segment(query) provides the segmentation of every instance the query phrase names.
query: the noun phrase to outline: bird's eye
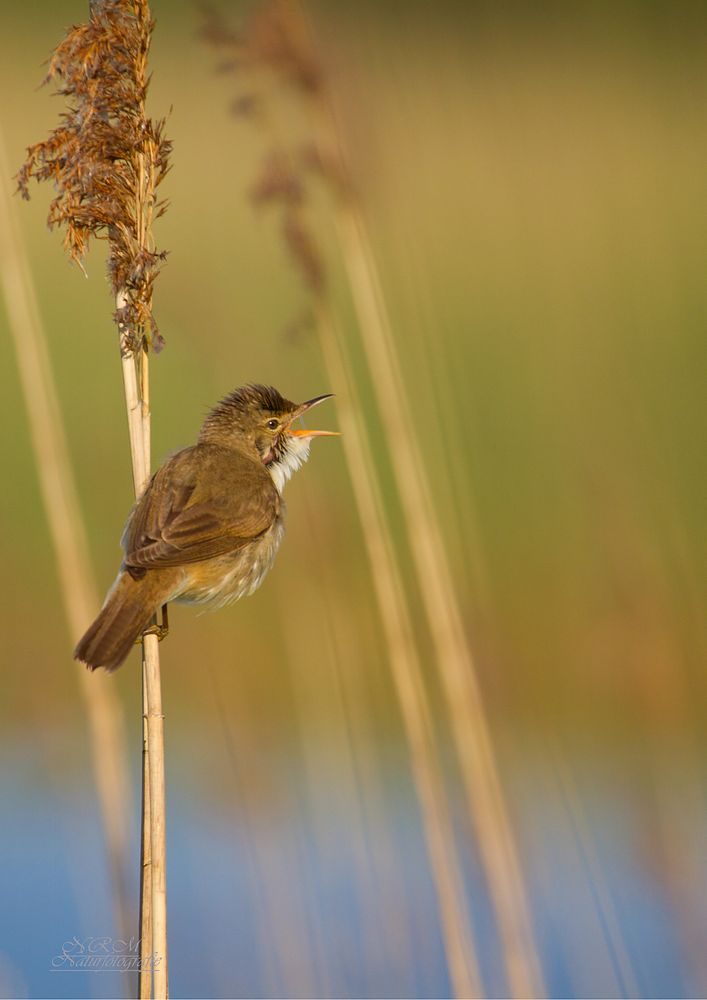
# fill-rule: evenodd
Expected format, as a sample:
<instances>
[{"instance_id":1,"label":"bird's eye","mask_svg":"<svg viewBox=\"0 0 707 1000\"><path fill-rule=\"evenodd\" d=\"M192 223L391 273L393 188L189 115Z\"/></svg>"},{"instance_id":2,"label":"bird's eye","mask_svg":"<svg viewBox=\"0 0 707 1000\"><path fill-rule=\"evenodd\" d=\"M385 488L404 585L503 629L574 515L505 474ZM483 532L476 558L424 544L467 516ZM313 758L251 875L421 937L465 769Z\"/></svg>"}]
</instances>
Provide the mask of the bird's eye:
<instances>
[{"instance_id":1,"label":"bird's eye","mask_svg":"<svg viewBox=\"0 0 707 1000\"><path fill-rule=\"evenodd\" d=\"M267 427L272 430L276 430L277 429L279 425L279 421L277 419L273 418L274 419L270 419L267 423Z\"/></svg>"}]
</instances>

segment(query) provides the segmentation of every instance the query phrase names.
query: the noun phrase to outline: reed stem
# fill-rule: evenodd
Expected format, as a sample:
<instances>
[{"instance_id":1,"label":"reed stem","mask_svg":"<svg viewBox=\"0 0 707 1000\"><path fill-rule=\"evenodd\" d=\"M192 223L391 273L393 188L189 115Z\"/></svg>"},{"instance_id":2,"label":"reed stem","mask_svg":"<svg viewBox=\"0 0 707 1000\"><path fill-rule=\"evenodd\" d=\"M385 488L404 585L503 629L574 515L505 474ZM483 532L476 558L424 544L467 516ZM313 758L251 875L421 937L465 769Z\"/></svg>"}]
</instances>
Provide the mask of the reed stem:
<instances>
[{"instance_id":1,"label":"reed stem","mask_svg":"<svg viewBox=\"0 0 707 1000\"><path fill-rule=\"evenodd\" d=\"M152 971L148 959L152 952L153 933L152 920L152 871L149 775L149 743L147 714L145 673L144 668L141 672L142 680L142 706L143 718L142 730L143 738L142 761L141 818L140 898L139 922L140 932L140 964L137 995L141 1000L150 1000L152 989Z\"/></svg>"},{"instance_id":2,"label":"reed stem","mask_svg":"<svg viewBox=\"0 0 707 1000\"><path fill-rule=\"evenodd\" d=\"M90 563L89 552L52 367L31 272L13 209L3 138L0 133L0 276L28 419L37 472L57 567L64 610L72 641L76 641L100 607L98 591ZM109 678L90 676L83 667L75 668L88 724L91 758L111 875L115 923L118 934L127 941L133 933L128 885L128 856L131 822L131 800L122 708Z\"/></svg>"},{"instance_id":3,"label":"reed stem","mask_svg":"<svg viewBox=\"0 0 707 1000\"><path fill-rule=\"evenodd\" d=\"M143 635L143 719L147 737L143 742L142 836L141 883L141 936L141 958L140 992L147 988L148 978L142 967L154 954L154 965L152 969L152 989L155 1000L166 1000L168 993L167 923L166 900L166 820L164 749L164 718L162 710L159 646L157 635ZM140 390L146 382L146 353L141 346L142 354L124 350L121 356L126 408L128 419L134 485L136 498L142 494L150 478L150 416L149 401ZM125 305L125 296L120 292L116 298L116 307L119 312Z\"/></svg>"},{"instance_id":4,"label":"reed stem","mask_svg":"<svg viewBox=\"0 0 707 1000\"><path fill-rule=\"evenodd\" d=\"M261 47L260 59L293 83L309 107L313 129L313 158L334 195L335 223L365 356L380 413L391 464L404 515L404 523L441 682L451 720L452 734L504 951L509 988L515 997L542 995L544 987L516 845L506 807L484 705L423 458L415 435L415 425L376 263L357 198L350 182L344 146L316 52L302 0L274 0L263 8L263 24L277 41L273 48ZM300 228L298 253L301 266L316 290L318 277L308 266L307 246Z\"/></svg>"},{"instance_id":5,"label":"reed stem","mask_svg":"<svg viewBox=\"0 0 707 1000\"><path fill-rule=\"evenodd\" d=\"M358 320L358 325L377 400L403 510L407 534L451 722L454 741L504 949L509 986L514 997L542 996L544 987L516 845L506 807L487 720L471 651L465 633L462 618L421 452L414 433L415 424L405 388L394 339L372 250L358 207L349 198L338 202L336 226Z\"/></svg>"},{"instance_id":6,"label":"reed stem","mask_svg":"<svg viewBox=\"0 0 707 1000\"><path fill-rule=\"evenodd\" d=\"M315 298L315 311L322 352L332 385L336 391L342 438L387 643L392 674L406 734L439 908L445 950L454 995L459 998L484 996L462 874L441 770L435 745L432 722L409 609L386 521L367 433L359 416L360 406L342 347L343 338L322 299Z\"/></svg>"},{"instance_id":7,"label":"reed stem","mask_svg":"<svg viewBox=\"0 0 707 1000\"><path fill-rule=\"evenodd\" d=\"M53 80L68 106L46 139L31 146L17 176L19 192L28 199L30 180L51 181L55 192L48 214L48 226L64 228L64 246L72 260L81 266L93 238L108 240L108 273L115 298L135 493L139 498L150 476L150 419L147 350L163 346L152 310L153 284L166 255L155 248L151 222L166 210L166 202L157 202L157 189L169 169L170 142L164 135L164 121L154 121L146 116L146 98L149 87L148 58L154 21L147 0L114 0L110 3L90 4L88 21L70 29L51 55L45 83ZM143 636L143 708L148 756L143 771L143 845L141 869L142 894L149 892L149 906L141 899L141 918L147 930L140 955L154 961L152 984L155 997L167 997L167 962L165 861L164 735L157 636ZM147 977L141 977L141 990L146 989ZM149 855L143 848L149 835Z\"/></svg>"},{"instance_id":8,"label":"reed stem","mask_svg":"<svg viewBox=\"0 0 707 1000\"><path fill-rule=\"evenodd\" d=\"M470 649L422 455L415 434L415 426L376 262L355 192L349 182L347 159L331 99L319 67L312 33L302 0L272 0L271 11L289 60L285 65L307 97L313 125L315 157L334 195L336 231L358 322L359 333L382 421L416 575L434 649L437 667L452 723L452 734L473 822L502 941L510 990L516 998L543 994L544 987L516 845L506 807L473 656Z\"/></svg>"}]
</instances>

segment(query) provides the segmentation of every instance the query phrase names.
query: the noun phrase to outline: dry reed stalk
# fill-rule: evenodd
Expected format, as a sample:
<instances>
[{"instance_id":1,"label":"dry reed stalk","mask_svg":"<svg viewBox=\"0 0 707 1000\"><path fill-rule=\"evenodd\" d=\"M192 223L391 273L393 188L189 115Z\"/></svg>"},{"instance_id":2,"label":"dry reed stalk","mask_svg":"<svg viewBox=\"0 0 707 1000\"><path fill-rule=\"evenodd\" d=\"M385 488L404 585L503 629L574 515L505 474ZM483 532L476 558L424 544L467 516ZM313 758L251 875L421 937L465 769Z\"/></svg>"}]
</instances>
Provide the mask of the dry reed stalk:
<instances>
[{"instance_id":1,"label":"dry reed stalk","mask_svg":"<svg viewBox=\"0 0 707 1000\"><path fill-rule=\"evenodd\" d=\"M444 945L454 992L457 997L475 997L483 994L472 929L441 769L437 756L429 707L409 609L386 519L370 445L362 421L357 417L360 410L354 384L348 376L342 334L338 333L328 306L324 264L302 217L302 188L295 159L284 142L277 143L252 194L256 202L278 201L282 208L283 236L314 303L315 322L330 383L336 392L345 452L384 629L394 681L408 743L440 913ZM214 44L242 44L213 12L209 12L203 35ZM311 80L305 67L301 72L302 79Z\"/></svg>"},{"instance_id":2,"label":"dry reed stalk","mask_svg":"<svg viewBox=\"0 0 707 1000\"><path fill-rule=\"evenodd\" d=\"M543 994L542 978L519 858L505 801L472 653L469 647L421 451L411 430L415 426L374 259L358 207L349 198L338 202L337 221L341 248L358 317L358 324L378 404L403 511L406 528L452 728L452 733L504 948L509 985L514 997L527 997Z\"/></svg>"},{"instance_id":3,"label":"dry reed stalk","mask_svg":"<svg viewBox=\"0 0 707 1000\"><path fill-rule=\"evenodd\" d=\"M436 662L452 726L452 734L503 945L510 991L517 997L542 995L544 988L521 867L505 802L483 701L422 456L413 431L415 425L375 259L359 205L349 182L344 146L301 4L296 0L273 0L254 36L255 55L278 71L304 98L312 113L315 136L310 158L332 191L340 246L358 321L358 327L380 412L424 608L436 655Z\"/></svg>"},{"instance_id":4,"label":"dry reed stalk","mask_svg":"<svg viewBox=\"0 0 707 1000\"><path fill-rule=\"evenodd\" d=\"M146 997L162 998L168 996L167 965L166 853L164 743L164 719L162 708L159 651L159 640L155 634L146 634L142 640L143 779L142 788L142 827L140 912L141 958L139 992L141 1000ZM148 355L140 346L138 352L122 353L122 370L130 439L134 487L136 498L141 495L150 478L150 409L146 392ZM120 291L116 297L117 314L121 317L126 306L126 295ZM153 954L159 957L153 968L150 959Z\"/></svg>"},{"instance_id":5,"label":"dry reed stalk","mask_svg":"<svg viewBox=\"0 0 707 1000\"><path fill-rule=\"evenodd\" d=\"M364 350L381 414L391 462L404 513L405 525L451 723L452 734L502 942L510 991L521 998L543 993L542 977L518 855L504 799L481 694L423 461L412 430L414 425L376 265L363 220L349 180L342 140L299 0L272 0L261 7L243 31L234 35L212 14L203 31L209 41L235 50L235 71L251 70L255 86L234 108L241 114L257 113L262 121L265 102L258 93L258 74L270 73L301 97L311 112L315 135L303 158L278 148L259 181L253 196L257 202L279 201L283 207L283 235L305 281L315 298L323 293L323 265L301 216L307 188L306 170L320 174L334 195L337 230Z\"/></svg>"},{"instance_id":6,"label":"dry reed stalk","mask_svg":"<svg viewBox=\"0 0 707 1000\"><path fill-rule=\"evenodd\" d=\"M53 181L57 192L49 211L49 225L65 227L64 245L71 258L80 264L93 237L109 241L108 272L116 299L116 313L129 429L135 493L140 495L150 475L150 420L147 359L148 346L158 349L162 343L152 310L152 288L165 256L154 248L152 223L167 207L156 200L156 188L167 173L170 144L163 135L163 122L146 118L145 103L149 83L147 61L153 24L147 0L102 0L91 5L89 21L70 30L51 57L47 79L58 83L58 92L70 100L59 124L44 141L31 147L18 177L20 191L27 198L30 178ZM164 744L158 644L155 634L143 636L143 713L147 734L147 760L143 768L143 846L149 817L149 855L143 850L141 869L141 916L146 935L141 941L141 967L155 955L151 991L160 1000L168 996L166 914ZM146 991L150 977L141 975L140 992Z\"/></svg>"},{"instance_id":7,"label":"dry reed stalk","mask_svg":"<svg viewBox=\"0 0 707 1000\"><path fill-rule=\"evenodd\" d=\"M361 920L362 950L372 969L387 968L396 976L396 986L401 993L415 992L414 971L419 961L425 963L425 952L419 949L414 933L415 915L399 905L406 892L407 873L401 859L393 825L382 821L390 815L389 789L380 767L379 755L381 751L371 711L371 678L360 670L360 620L351 615L348 603L337 599L338 569L330 563L323 548L317 548L316 576L329 621L332 660L326 667L332 671L340 718L333 721L344 742L350 772L351 790L360 813L361 833L353 841L357 862L356 883L365 915ZM319 529L311 516L311 532ZM369 917L371 903L374 908L374 920ZM432 871L433 889L436 882Z\"/></svg>"},{"instance_id":8,"label":"dry reed stalk","mask_svg":"<svg viewBox=\"0 0 707 1000\"><path fill-rule=\"evenodd\" d=\"M149 837L150 849L149 858L142 857L141 874L148 870L150 875L145 895L149 897L149 921L145 922L145 931L151 935L151 953L143 945L143 954L157 956L152 972L152 987L155 1000L165 1000L168 996L167 905L166 890L166 800L164 754L164 716L162 710L158 639L156 635L145 635L143 639L143 686L145 706L143 710L147 727L148 757L147 767L149 779L144 795L149 805Z\"/></svg>"},{"instance_id":9,"label":"dry reed stalk","mask_svg":"<svg viewBox=\"0 0 707 1000\"><path fill-rule=\"evenodd\" d=\"M315 301L316 324L328 374L337 394L337 407L346 457L388 648L390 663L412 762L413 773L420 802L423 825L437 893L445 947L454 994L458 997L479 997L483 992L472 929L465 897L461 865L458 858L442 774L436 750L432 722L409 609L387 523L367 433L359 415L361 411L354 384L341 348L342 338L320 296Z\"/></svg>"},{"instance_id":10,"label":"dry reed stalk","mask_svg":"<svg viewBox=\"0 0 707 1000\"><path fill-rule=\"evenodd\" d=\"M594 839L568 760L568 755L556 745L550 745L547 758L553 761L561 798L565 806L580 855L586 869L587 877L600 919L620 995L624 997L640 997L641 993L609 886L598 855Z\"/></svg>"},{"instance_id":11,"label":"dry reed stalk","mask_svg":"<svg viewBox=\"0 0 707 1000\"><path fill-rule=\"evenodd\" d=\"M153 939L152 908L152 863L151 844L149 762L149 737L146 704L146 681L144 667L142 673L142 709L143 715L142 740L141 831L139 927L141 964L138 975L138 984L137 995L140 1000L149 1000L152 989L152 971L145 958L149 954Z\"/></svg>"},{"instance_id":12,"label":"dry reed stalk","mask_svg":"<svg viewBox=\"0 0 707 1000\"><path fill-rule=\"evenodd\" d=\"M90 563L89 554L56 388L31 272L13 210L3 138L0 133L0 275L26 408L44 506L50 530L66 617L71 636L75 642L99 608L99 596ZM128 850L130 837L131 799L126 757L123 712L114 689L105 676L94 680L80 667L76 672L88 722L92 762L111 874L116 927L121 938L130 939L132 923L128 889Z\"/></svg>"},{"instance_id":13,"label":"dry reed stalk","mask_svg":"<svg viewBox=\"0 0 707 1000\"><path fill-rule=\"evenodd\" d=\"M164 742L164 718L162 708L159 651L159 641L156 635L146 634L142 640L142 690L143 734L141 882L140 903L141 962L138 996L160 998L168 996L167 971L166 853ZM129 430L135 498L141 495L150 478L150 416L147 373L148 355L142 345L135 351L123 352L121 357L125 399ZM116 310L119 317L124 315L127 303L126 293L121 290L116 297ZM150 957L155 954L158 960L152 968ZM138 203L148 199L143 194Z\"/></svg>"}]
</instances>

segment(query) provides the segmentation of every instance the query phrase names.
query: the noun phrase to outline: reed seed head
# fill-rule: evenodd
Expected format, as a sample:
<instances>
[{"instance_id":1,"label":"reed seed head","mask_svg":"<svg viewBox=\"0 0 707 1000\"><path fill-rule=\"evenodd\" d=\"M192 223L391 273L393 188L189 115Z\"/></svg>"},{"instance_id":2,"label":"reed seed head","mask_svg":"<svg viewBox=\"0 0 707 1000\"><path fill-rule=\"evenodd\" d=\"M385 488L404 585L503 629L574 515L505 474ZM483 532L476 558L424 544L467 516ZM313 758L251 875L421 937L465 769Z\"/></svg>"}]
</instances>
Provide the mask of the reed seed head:
<instances>
[{"instance_id":1,"label":"reed seed head","mask_svg":"<svg viewBox=\"0 0 707 1000\"><path fill-rule=\"evenodd\" d=\"M67 108L48 138L28 148L26 160L17 175L18 189L28 199L30 179L53 182L56 194L49 208L48 223L50 229L59 227L65 230L64 246L71 259L81 267L92 237L109 241L108 273L115 296L120 293L123 304L116 314L123 351L134 351L142 344L150 343L157 351L163 344L152 311L153 284L167 254L151 245L151 224L166 211L167 202L157 200L156 191L169 169L170 141L164 136L164 120L154 121L146 117L145 105L149 82L147 58L154 23L146 0L92 0L88 22L71 28L52 54L44 83L54 82L58 94L67 98Z\"/></svg>"}]
</instances>

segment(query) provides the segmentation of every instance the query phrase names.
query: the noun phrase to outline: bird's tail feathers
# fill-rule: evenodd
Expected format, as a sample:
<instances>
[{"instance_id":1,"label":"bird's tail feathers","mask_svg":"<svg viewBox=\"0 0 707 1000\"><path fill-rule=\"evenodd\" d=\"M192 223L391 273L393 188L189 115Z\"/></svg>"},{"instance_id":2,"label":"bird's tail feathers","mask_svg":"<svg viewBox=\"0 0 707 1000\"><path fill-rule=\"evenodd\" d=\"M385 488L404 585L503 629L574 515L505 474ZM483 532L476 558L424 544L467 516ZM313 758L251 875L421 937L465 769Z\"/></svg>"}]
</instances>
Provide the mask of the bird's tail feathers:
<instances>
[{"instance_id":1,"label":"bird's tail feathers","mask_svg":"<svg viewBox=\"0 0 707 1000\"><path fill-rule=\"evenodd\" d=\"M78 643L74 652L74 658L85 663L92 670L102 666L109 671L115 671L127 657L136 640L148 624L158 605L147 598L144 580L135 580L125 570L119 575L98 616Z\"/></svg>"}]
</instances>

